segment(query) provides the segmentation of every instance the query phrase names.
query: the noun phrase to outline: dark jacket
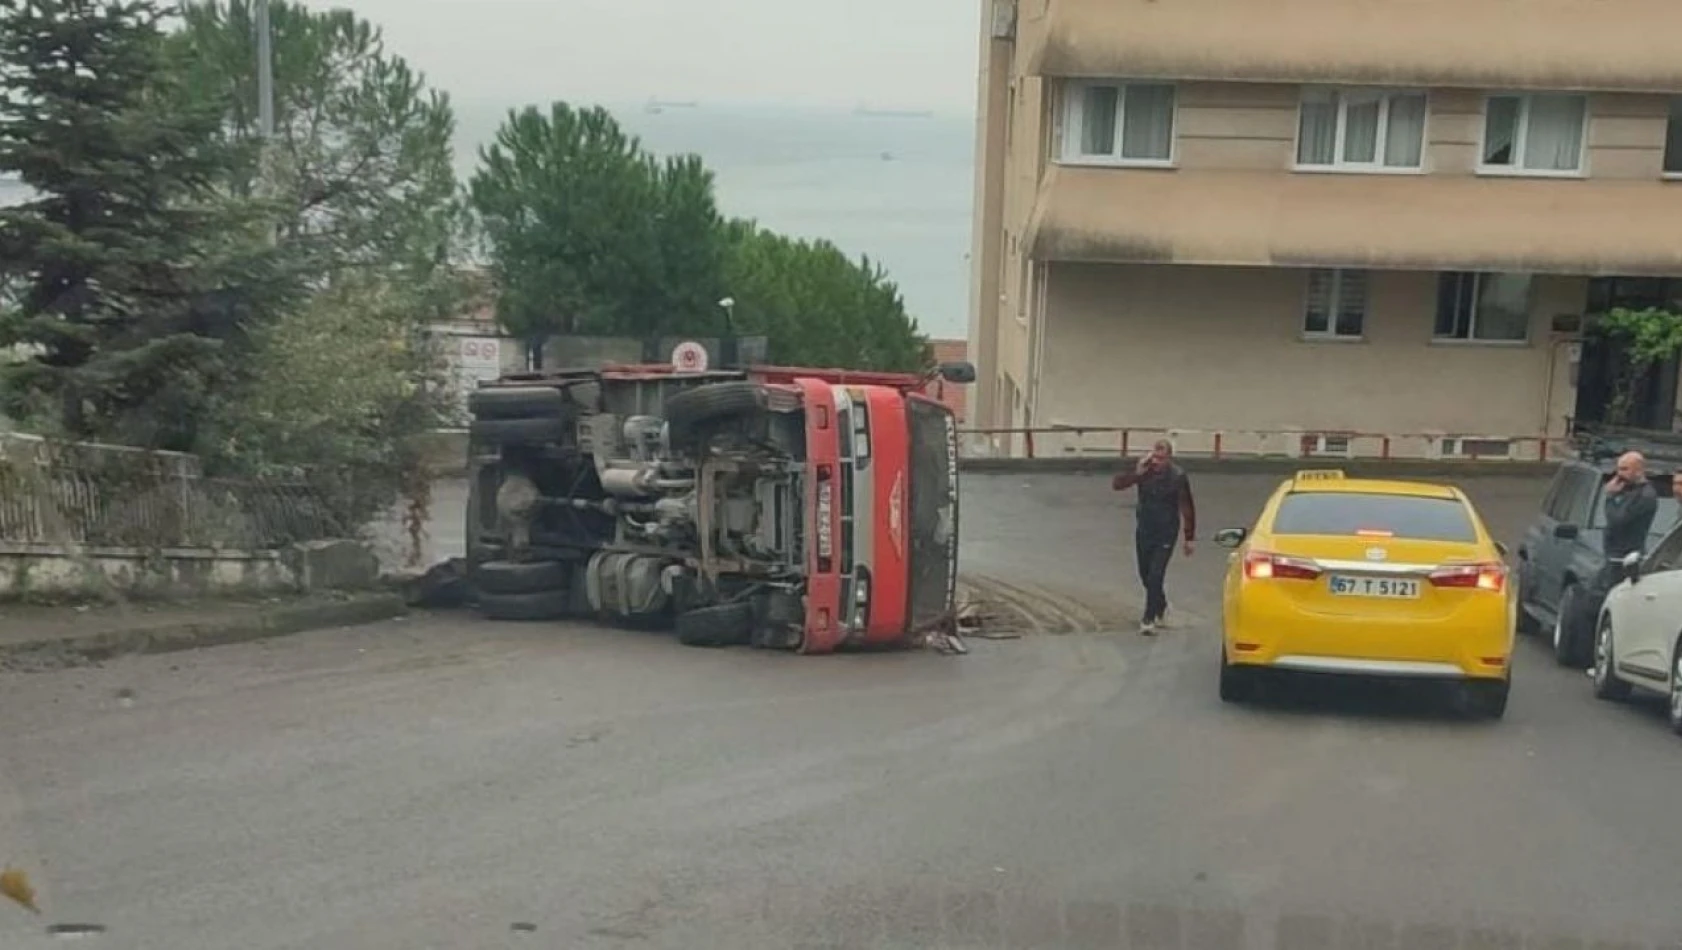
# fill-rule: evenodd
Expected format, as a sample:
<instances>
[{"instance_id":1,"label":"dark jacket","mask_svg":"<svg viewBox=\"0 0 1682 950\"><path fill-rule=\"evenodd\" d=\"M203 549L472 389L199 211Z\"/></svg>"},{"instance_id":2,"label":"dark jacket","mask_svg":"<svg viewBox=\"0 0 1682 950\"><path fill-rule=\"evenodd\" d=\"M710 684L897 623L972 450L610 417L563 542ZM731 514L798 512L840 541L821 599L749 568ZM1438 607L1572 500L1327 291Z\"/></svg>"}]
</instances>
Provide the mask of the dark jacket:
<instances>
[{"instance_id":1,"label":"dark jacket","mask_svg":"<svg viewBox=\"0 0 1682 950\"><path fill-rule=\"evenodd\" d=\"M1156 537L1171 538L1182 530L1186 541L1195 539L1196 515L1193 495L1186 472L1170 461L1166 466L1141 473L1136 471L1116 475L1112 481L1113 489L1119 491L1137 487L1136 519L1139 532Z\"/></svg>"},{"instance_id":2,"label":"dark jacket","mask_svg":"<svg viewBox=\"0 0 1682 950\"><path fill-rule=\"evenodd\" d=\"M1638 486L1627 486L1621 492L1607 494L1605 498L1606 526L1603 533L1603 549L1608 560L1614 562L1631 553L1643 551L1657 511L1657 493L1648 480L1643 479Z\"/></svg>"}]
</instances>

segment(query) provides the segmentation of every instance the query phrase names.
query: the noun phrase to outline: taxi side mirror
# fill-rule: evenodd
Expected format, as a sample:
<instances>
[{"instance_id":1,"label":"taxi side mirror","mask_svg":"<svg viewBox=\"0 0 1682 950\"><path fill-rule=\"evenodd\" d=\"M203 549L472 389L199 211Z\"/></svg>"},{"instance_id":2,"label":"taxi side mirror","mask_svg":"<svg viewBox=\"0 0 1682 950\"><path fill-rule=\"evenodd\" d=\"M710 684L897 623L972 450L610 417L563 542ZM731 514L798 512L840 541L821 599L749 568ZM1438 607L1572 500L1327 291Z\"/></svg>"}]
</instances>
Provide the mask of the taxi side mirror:
<instances>
[{"instance_id":1,"label":"taxi side mirror","mask_svg":"<svg viewBox=\"0 0 1682 950\"><path fill-rule=\"evenodd\" d=\"M1246 528L1226 528L1216 532L1213 537L1214 543L1222 548L1234 549L1243 544L1249 534Z\"/></svg>"}]
</instances>

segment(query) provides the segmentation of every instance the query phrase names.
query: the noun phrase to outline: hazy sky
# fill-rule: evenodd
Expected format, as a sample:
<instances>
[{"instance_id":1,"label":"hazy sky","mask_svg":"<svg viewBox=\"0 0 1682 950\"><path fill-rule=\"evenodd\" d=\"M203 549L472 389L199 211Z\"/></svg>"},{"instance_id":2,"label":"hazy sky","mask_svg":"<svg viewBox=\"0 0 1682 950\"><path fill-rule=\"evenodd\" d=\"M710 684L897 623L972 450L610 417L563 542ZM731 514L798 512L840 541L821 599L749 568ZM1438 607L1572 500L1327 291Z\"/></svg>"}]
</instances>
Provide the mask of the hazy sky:
<instances>
[{"instance_id":1,"label":"hazy sky","mask_svg":"<svg viewBox=\"0 0 1682 950\"><path fill-rule=\"evenodd\" d=\"M980 0L336 0L308 0L312 6L348 7L384 28L389 46L458 99L512 103L559 98L605 102L639 101L650 97L924 109L960 113L974 109Z\"/></svg>"}]
</instances>

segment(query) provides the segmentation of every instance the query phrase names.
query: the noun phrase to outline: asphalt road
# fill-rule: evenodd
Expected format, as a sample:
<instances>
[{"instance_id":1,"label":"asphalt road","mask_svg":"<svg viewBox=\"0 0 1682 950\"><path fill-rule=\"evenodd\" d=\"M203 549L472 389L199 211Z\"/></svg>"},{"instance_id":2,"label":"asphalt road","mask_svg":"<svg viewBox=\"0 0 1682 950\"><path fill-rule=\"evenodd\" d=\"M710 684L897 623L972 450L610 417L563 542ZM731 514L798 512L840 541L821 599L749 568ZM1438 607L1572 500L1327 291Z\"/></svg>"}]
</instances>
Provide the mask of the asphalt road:
<instances>
[{"instance_id":1,"label":"asphalt road","mask_svg":"<svg viewBox=\"0 0 1682 950\"><path fill-rule=\"evenodd\" d=\"M1458 722L1421 698L1339 689L1273 708L1228 708L1216 701L1213 593L1224 555L1209 548L1173 566L1171 594L1184 623L1155 641L1124 632L977 643L967 658L919 654L820 658L688 650L654 635L548 625L497 625L451 615L38 675L0 675L0 861L33 869L47 915L37 919L0 905L0 947L57 946L40 928L51 921L93 921L111 928L97 946L164 948L1016 947L1371 948L1678 946L1682 925L1676 899L1682 750L1654 707L1597 704L1583 675L1556 669L1536 643L1520 649L1513 704L1504 723ZM1129 619L1137 602L1123 505L1099 478L994 476L966 482L966 567L1065 593ZM1249 521L1272 479L1202 475L1196 481L1204 530ZM1542 486L1489 479L1468 485L1500 536L1514 538Z\"/></svg>"}]
</instances>

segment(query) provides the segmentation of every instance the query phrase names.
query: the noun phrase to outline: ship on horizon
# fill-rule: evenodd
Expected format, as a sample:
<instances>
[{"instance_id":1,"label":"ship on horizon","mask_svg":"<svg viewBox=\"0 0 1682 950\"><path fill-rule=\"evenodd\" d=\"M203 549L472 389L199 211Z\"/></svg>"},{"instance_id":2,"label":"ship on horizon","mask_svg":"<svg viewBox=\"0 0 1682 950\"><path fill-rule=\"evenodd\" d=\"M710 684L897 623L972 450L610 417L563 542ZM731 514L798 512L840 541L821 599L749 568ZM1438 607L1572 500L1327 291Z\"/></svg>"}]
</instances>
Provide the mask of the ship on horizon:
<instances>
[{"instance_id":1,"label":"ship on horizon","mask_svg":"<svg viewBox=\"0 0 1682 950\"><path fill-rule=\"evenodd\" d=\"M935 117L934 110L877 109L860 104L854 109L854 115L865 117L927 119Z\"/></svg>"},{"instance_id":2,"label":"ship on horizon","mask_svg":"<svg viewBox=\"0 0 1682 950\"><path fill-rule=\"evenodd\" d=\"M699 107L699 103L693 100L681 101L662 100L657 97L650 97L645 106L645 112L652 114L659 114L668 109L695 109Z\"/></svg>"}]
</instances>

